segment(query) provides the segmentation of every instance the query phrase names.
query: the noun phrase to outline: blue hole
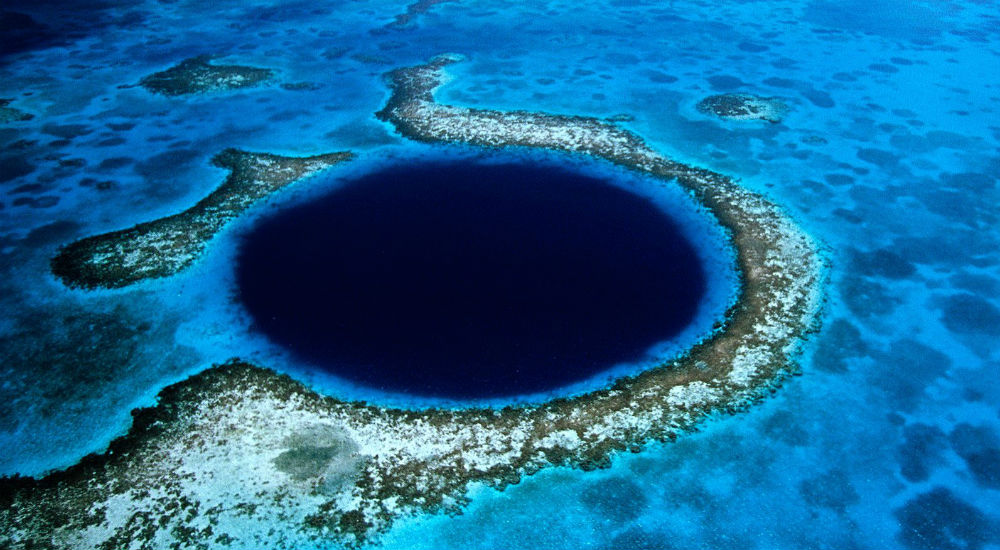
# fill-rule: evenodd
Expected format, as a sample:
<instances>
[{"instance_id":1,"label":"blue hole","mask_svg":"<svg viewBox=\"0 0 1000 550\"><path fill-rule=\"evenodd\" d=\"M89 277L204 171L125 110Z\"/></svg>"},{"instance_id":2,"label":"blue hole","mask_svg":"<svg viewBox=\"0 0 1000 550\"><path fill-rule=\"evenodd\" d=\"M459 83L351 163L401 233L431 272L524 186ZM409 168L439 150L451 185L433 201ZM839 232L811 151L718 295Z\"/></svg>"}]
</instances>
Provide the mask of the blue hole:
<instances>
[{"instance_id":1,"label":"blue hole","mask_svg":"<svg viewBox=\"0 0 1000 550\"><path fill-rule=\"evenodd\" d=\"M614 365L643 359L650 347L680 333L693 320L706 290L706 275L695 250L674 221L650 201L592 175L544 162L492 164L463 159L392 166L363 176L305 204L287 207L259 221L243 239L237 259L237 282L241 298L259 330L307 364L356 383L388 392L459 399L491 398L548 391L591 378Z\"/></svg>"}]
</instances>

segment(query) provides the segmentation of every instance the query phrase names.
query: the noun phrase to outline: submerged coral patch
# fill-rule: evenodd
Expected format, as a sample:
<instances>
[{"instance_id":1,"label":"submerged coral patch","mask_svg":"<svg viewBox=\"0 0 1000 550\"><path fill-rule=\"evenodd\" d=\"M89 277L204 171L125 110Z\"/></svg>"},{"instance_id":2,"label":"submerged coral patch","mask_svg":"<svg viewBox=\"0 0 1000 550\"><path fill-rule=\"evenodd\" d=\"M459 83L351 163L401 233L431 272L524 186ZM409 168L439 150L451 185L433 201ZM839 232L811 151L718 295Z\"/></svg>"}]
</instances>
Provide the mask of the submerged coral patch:
<instances>
[{"instance_id":1,"label":"submerged coral patch","mask_svg":"<svg viewBox=\"0 0 1000 550\"><path fill-rule=\"evenodd\" d=\"M79 465L41 479L16 479L3 482L0 521L2 542L23 547L56 544L66 547L197 546L296 548L334 543L361 544L405 515L461 508L472 482L501 488L550 465L567 465L587 469L607 466L614 452L639 449L650 440L670 440L712 414L743 409L769 393L796 369L794 359L802 340L815 324L821 299L822 266L814 243L774 204L720 174L666 159L634 134L595 118L472 109L435 103L433 93L456 58L448 55L424 65L396 70L388 75L393 94L379 116L409 138L432 143L461 143L493 147L526 146L586 154L652 177L650 185L679 185L706 206L730 235L741 277L740 297L717 330L682 356L589 393L518 407L403 410L323 397L287 377L238 361L215 367L162 391L156 407L136 411L133 428L103 455L89 457ZM356 455L358 470L335 466ZM336 490L324 485L333 466ZM325 431L303 433L303 428L318 425ZM295 526L276 532L275 524Z\"/></svg>"},{"instance_id":2,"label":"submerged coral patch","mask_svg":"<svg viewBox=\"0 0 1000 550\"><path fill-rule=\"evenodd\" d=\"M139 84L151 92L169 96L176 96L253 87L272 78L275 74L271 69L237 65L214 65L210 63L212 56L202 55L187 59L169 69L145 76Z\"/></svg>"},{"instance_id":3,"label":"submerged coral patch","mask_svg":"<svg viewBox=\"0 0 1000 550\"><path fill-rule=\"evenodd\" d=\"M698 103L696 107L700 112L728 120L762 120L774 123L779 123L787 111L787 106L780 98L764 97L748 94L731 93L727 94L713 95L705 98Z\"/></svg>"},{"instance_id":4,"label":"submerged coral patch","mask_svg":"<svg viewBox=\"0 0 1000 550\"><path fill-rule=\"evenodd\" d=\"M7 106L13 101L10 99L0 99L0 123L4 123L25 121L33 119L34 115L13 107Z\"/></svg>"},{"instance_id":5,"label":"submerged coral patch","mask_svg":"<svg viewBox=\"0 0 1000 550\"><path fill-rule=\"evenodd\" d=\"M229 149L213 157L213 164L231 171L224 183L194 206L180 213L137 225L131 228L89 237L63 247L51 261L52 272L69 286L89 288L105 287L110 288L126 286L145 279L169 276L189 266L200 256L209 240L224 226L252 204L287 185L331 166L351 159L353 155L348 152L333 153L308 157L287 157Z\"/></svg>"}]
</instances>

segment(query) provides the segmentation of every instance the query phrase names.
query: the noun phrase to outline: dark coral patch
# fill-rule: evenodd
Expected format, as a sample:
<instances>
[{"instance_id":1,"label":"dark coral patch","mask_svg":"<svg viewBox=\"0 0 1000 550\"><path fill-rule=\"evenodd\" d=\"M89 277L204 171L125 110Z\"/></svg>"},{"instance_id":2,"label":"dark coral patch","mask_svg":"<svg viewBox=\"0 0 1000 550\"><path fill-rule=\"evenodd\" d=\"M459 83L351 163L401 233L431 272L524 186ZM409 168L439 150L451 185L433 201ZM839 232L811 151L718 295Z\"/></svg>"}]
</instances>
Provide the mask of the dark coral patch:
<instances>
[{"instance_id":1,"label":"dark coral patch","mask_svg":"<svg viewBox=\"0 0 1000 550\"><path fill-rule=\"evenodd\" d=\"M655 70L647 70L642 73L652 82L659 83L672 83L678 81L678 77L659 71Z\"/></svg>"},{"instance_id":2,"label":"dark coral patch","mask_svg":"<svg viewBox=\"0 0 1000 550\"><path fill-rule=\"evenodd\" d=\"M708 81L712 88L717 91L727 91L737 89L746 85L743 81L736 77L725 75L716 75L708 78Z\"/></svg>"},{"instance_id":3,"label":"dark coral patch","mask_svg":"<svg viewBox=\"0 0 1000 550\"><path fill-rule=\"evenodd\" d=\"M895 166L900 160L898 156L888 151L871 148L862 148L857 151L856 156L862 160L879 166L883 168L889 168Z\"/></svg>"},{"instance_id":4,"label":"dark coral patch","mask_svg":"<svg viewBox=\"0 0 1000 550\"><path fill-rule=\"evenodd\" d=\"M983 274L964 272L959 272L949 277L949 283L952 287L980 295L990 295L995 296L1000 295L1000 278Z\"/></svg>"},{"instance_id":5,"label":"dark coral patch","mask_svg":"<svg viewBox=\"0 0 1000 550\"><path fill-rule=\"evenodd\" d=\"M909 278L915 274L916 269L914 264L890 248L883 248L868 252L864 252L856 250L852 252L852 263L858 272L865 275L882 277L897 280Z\"/></svg>"},{"instance_id":6,"label":"dark coral patch","mask_svg":"<svg viewBox=\"0 0 1000 550\"><path fill-rule=\"evenodd\" d=\"M58 196L50 195L47 195L36 198L31 205L34 208L49 208L55 206L60 200Z\"/></svg>"},{"instance_id":7,"label":"dark coral patch","mask_svg":"<svg viewBox=\"0 0 1000 550\"><path fill-rule=\"evenodd\" d=\"M768 418L762 423L763 433L770 438L784 443L788 445L797 447L807 445L810 441L811 435L802 427L803 422L791 411L784 410L776 412Z\"/></svg>"},{"instance_id":8,"label":"dark coral patch","mask_svg":"<svg viewBox=\"0 0 1000 550\"><path fill-rule=\"evenodd\" d=\"M897 448L897 453L901 475L910 482L920 482L928 480L932 469L942 462L942 453L947 447L948 442L943 431L936 427L924 424L913 424L904 429L904 443Z\"/></svg>"},{"instance_id":9,"label":"dark coral patch","mask_svg":"<svg viewBox=\"0 0 1000 550\"><path fill-rule=\"evenodd\" d=\"M191 166L204 157L204 152L194 149L171 149L164 152L149 156L136 163L135 172L141 176L149 182L159 184L171 181L177 173ZM156 191L162 195L163 191Z\"/></svg>"},{"instance_id":10,"label":"dark coral patch","mask_svg":"<svg viewBox=\"0 0 1000 550\"><path fill-rule=\"evenodd\" d=\"M121 145L127 141L124 138L117 136L109 138L105 139L98 142L97 145L101 147L109 147Z\"/></svg>"},{"instance_id":11,"label":"dark coral patch","mask_svg":"<svg viewBox=\"0 0 1000 550\"><path fill-rule=\"evenodd\" d=\"M963 423L956 426L949 436L949 440L954 450L965 462L977 483L981 486L993 489L1000 489L1000 439L994 431L986 427L978 427Z\"/></svg>"},{"instance_id":12,"label":"dark coral patch","mask_svg":"<svg viewBox=\"0 0 1000 550\"><path fill-rule=\"evenodd\" d=\"M754 53L758 53L766 51L770 48L766 45L745 41L738 44L738 49L748 52Z\"/></svg>"},{"instance_id":13,"label":"dark coral patch","mask_svg":"<svg viewBox=\"0 0 1000 550\"><path fill-rule=\"evenodd\" d=\"M928 387L937 379L946 375L952 363L950 358L939 350L912 339L903 339L892 343L887 353L872 353L877 359L878 368L872 371L872 381L884 390L889 401L900 410L908 411L916 408Z\"/></svg>"},{"instance_id":14,"label":"dark coral patch","mask_svg":"<svg viewBox=\"0 0 1000 550\"><path fill-rule=\"evenodd\" d=\"M848 371L848 359L864 356L867 352L867 347L862 338L859 329L847 319L840 318L834 320L824 327L822 333L823 335L816 344L816 351L813 358L813 365L819 369L826 372L840 373Z\"/></svg>"},{"instance_id":15,"label":"dark coral patch","mask_svg":"<svg viewBox=\"0 0 1000 550\"><path fill-rule=\"evenodd\" d=\"M868 68L874 71L889 74L896 73L900 70L895 66L890 64L882 63L876 63L874 64L870 64Z\"/></svg>"},{"instance_id":16,"label":"dark coral patch","mask_svg":"<svg viewBox=\"0 0 1000 550\"><path fill-rule=\"evenodd\" d=\"M829 94L823 91L812 89L811 88L800 91L803 96L814 105L821 108L831 108L835 106L835 102Z\"/></svg>"},{"instance_id":17,"label":"dark coral patch","mask_svg":"<svg viewBox=\"0 0 1000 550\"><path fill-rule=\"evenodd\" d=\"M10 99L0 99L0 123L17 122L31 120L35 116L31 114L12 107L8 107L12 100Z\"/></svg>"},{"instance_id":18,"label":"dark coral patch","mask_svg":"<svg viewBox=\"0 0 1000 550\"><path fill-rule=\"evenodd\" d=\"M847 507L859 502L860 498L849 478L843 470L835 469L828 472L803 481L799 487L800 492L806 502L813 506L824 507L843 513Z\"/></svg>"},{"instance_id":19,"label":"dark coral patch","mask_svg":"<svg viewBox=\"0 0 1000 550\"><path fill-rule=\"evenodd\" d=\"M313 91L322 88L322 85L314 82L289 82L287 83L282 83L280 87L285 90L290 91Z\"/></svg>"},{"instance_id":20,"label":"dark coral patch","mask_svg":"<svg viewBox=\"0 0 1000 550\"><path fill-rule=\"evenodd\" d=\"M581 500L591 509L605 517L621 522L632 520L642 514L648 504L648 499L644 493L642 487L624 476L602 480L588 485L581 495Z\"/></svg>"},{"instance_id":21,"label":"dark coral patch","mask_svg":"<svg viewBox=\"0 0 1000 550\"><path fill-rule=\"evenodd\" d=\"M41 131L45 134L54 136L65 139L71 139L92 133L94 129L89 126L84 124L54 124L50 123L43 126Z\"/></svg>"},{"instance_id":22,"label":"dark coral patch","mask_svg":"<svg viewBox=\"0 0 1000 550\"><path fill-rule=\"evenodd\" d=\"M113 157L102 160L97 167L102 170L116 170L133 164L136 161L130 157Z\"/></svg>"},{"instance_id":23,"label":"dark coral patch","mask_svg":"<svg viewBox=\"0 0 1000 550\"><path fill-rule=\"evenodd\" d=\"M762 82L765 84L773 87L793 89L798 87L800 83L794 80L785 78L777 77L769 77Z\"/></svg>"},{"instance_id":24,"label":"dark coral patch","mask_svg":"<svg viewBox=\"0 0 1000 550\"><path fill-rule=\"evenodd\" d=\"M938 487L911 500L895 512L900 524L899 539L909 548L917 550L938 550L949 549L974 550L998 539L992 522L982 511L955 496L951 491L943 487Z\"/></svg>"},{"instance_id":25,"label":"dark coral patch","mask_svg":"<svg viewBox=\"0 0 1000 550\"><path fill-rule=\"evenodd\" d=\"M997 182L997 174L974 172L963 172L961 173L952 173L943 175L941 179L943 184L950 188L976 193L988 192L992 190ZM957 142L955 149L962 149L963 145ZM930 132L927 136L930 140L935 132ZM936 144L942 143L939 139L931 140Z\"/></svg>"},{"instance_id":26,"label":"dark coral patch","mask_svg":"<svg viewBox=\"0 0 1000 550\"><path fill-rule=\"evenodd\" d=\"M980 296L968 293L959 293L940 300L940 306L942 313L942 320L947 328L954 332L965 334L983 334L995 336L1000 334L1000 308L984 298Z\"/></svg>"},{"instance_id":27,"label":"dark coral patch","mask_svg":"<svg viewBox=\"0 0 1000 550\"><path fill-rule=\"evenodd\" d=\"M0 8L0 35L4 36L0 44L0 57L43 47L58 42L60 38L57 32L40 23L28 14Z\"/></svg>"},{"instance_id":28,"label":"dark coral patch","mask_svg":"<svg viewBox=\"0 0 1000 550\"><path fill-rule=\"evenodd\" d=\"M107 126L110 129L117 132L121 132L128 131L134 128L136 124L132 122L126 122L122 123L108 123Z\"/></svg>"},{"instance_id":29,"label":"dark coral patch","mask_svg":"<svg viewBox=\"0 0 1000 550\"><path fill-rule=\"evenodd\" d=\"M613 538L606 547L610 550L626 549L635 550L663 550L675 547L666 536L636 528L630 528L620 533Z\"/></svg>"},{"instance_id":30,"label":"dark coral patch","mask_svg":"<svg viewBox=\"0 0 1000 550\"><path fill-rule=\"evenodd\" d=\"M855 178L851 176L844 174L831 173L824 176L824 180L828 183L832 185L843 186L853 185L855 182Z\"/></svg>"},{"instance_id":31,"label":"dark coral patch","mask_svg":"<svg viewBox=\"0 0 1000 550\"><path fill-rule=\"evenodd\" d=\"M901 303L900 298L887 286L881 282L856 274L849 274L845 278L840 288L841 294L848 308L861 319L867 319L884 315L890 312Z\"/></svg>"},{"instance_id":32,"label":"dark coral patch","mask_svg":"<svg viewBox=\"0 0 1000 550\"><path fill-rule=\"evenodd\" d=\"M5 155L0 157L0 183L14 180L30 174L35 171L36 167L21 155Z\"/></svg>"}]
</instances>

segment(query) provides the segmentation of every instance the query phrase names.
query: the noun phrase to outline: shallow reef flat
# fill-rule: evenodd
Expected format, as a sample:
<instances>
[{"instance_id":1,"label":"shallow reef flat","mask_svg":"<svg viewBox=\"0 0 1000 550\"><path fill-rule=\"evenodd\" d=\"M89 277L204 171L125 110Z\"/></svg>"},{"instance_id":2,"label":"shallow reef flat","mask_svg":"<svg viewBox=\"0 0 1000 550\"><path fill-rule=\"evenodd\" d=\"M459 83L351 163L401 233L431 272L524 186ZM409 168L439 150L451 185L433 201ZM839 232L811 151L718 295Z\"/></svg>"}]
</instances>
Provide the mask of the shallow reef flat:
<instances>
[{"instance_id":1,"label":"shallow reef flat","mask_svg":"<svg viewBox=\"0 0 1000 550\"><path fill-rule=\"evenodd\" d=\"M275 74L271 69L236 65L217 65L209 64L213 56L203 55L187 59L168 69L145 77L140 81L140 85L151 92L169 96L176 96L253 87L272 78Z\"/></svg>"},{"instance_id":2,"label":"shallow reef flat","mask_svg":"<svg viewBox=\"0 0 1000 550\"><path fill-rule=\"evenodd\" d=\"M251 153L228 148L211 159L214 165L230 170L230 174L219 187L192 207L180 213L137 225L131 228L85 238L63 247L51 261L52 272L70 287L113 288L126 286L146 279L172 275L190 265L200 256L209 240L225 225L257 201L289 184L354 157L349 151L306 157L287 157L264 153Z\"/></svg>"},{"instance_id":3,"label":"shallow reef flat","mask_svg":"<svg viewBox=\"0 0 1000 550\"><path fill-rule=\"evenodd\" d=\"M389 528L397 518L428 512L459 512L472 482L502 489L547 466L563 465L586 469L606 467L616 452L640 450L648 441L670 441L713 414L738 412L766 396L796 370L795 357L803 338L815 327L821 305L824 268L815 243L775 205L723 175L665 159L630 132L595 118L471 109L437 104L432 96L456 56L442 56L424 65L396 70L388 75L392 96L378 116L412 139L435 143L460 143L493 147L526 146L590 155L648 175L651 185L680 185L707 207L730 234L742 280L739 298L719 327L685 355L599 390L539 404L496 408L402 410L321 396L286 376L234 359L163 390L155 407L135 411L133 428L104 454L87 457L81 464L41 479L9 478L0 485L0 541L20 549L42 543L65 547L164 547L176 542L187 547L286 548L332 544L360 545Z\"/></svg>"},{"instance_id":4,"label":"shallow reef flat","mask_svg":"<svg viewBox=\"0 0 1000 550\"><path fill-rule=\"evenodd\" d=\"M761 120L773 123L779 123L787 112L788 108L783 100L773 97L762 97L750 94L720 94L707 97L700 101L696 106L699 111L706 114L713 115L721 119L742 121L751 120Z\"/></svg>"}]
</instances>

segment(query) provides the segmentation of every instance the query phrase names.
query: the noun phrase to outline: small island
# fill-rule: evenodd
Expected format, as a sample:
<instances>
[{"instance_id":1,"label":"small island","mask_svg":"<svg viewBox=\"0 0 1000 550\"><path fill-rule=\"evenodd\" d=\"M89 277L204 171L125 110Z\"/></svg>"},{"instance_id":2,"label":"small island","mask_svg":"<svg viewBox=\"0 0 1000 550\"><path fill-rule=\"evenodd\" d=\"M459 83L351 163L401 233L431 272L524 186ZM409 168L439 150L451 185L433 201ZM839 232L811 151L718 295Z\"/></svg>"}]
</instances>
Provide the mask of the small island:
<instances>
[{"instance_id":1,"label":"small island","mask_svg":"<svg viewBox=\"0 0 1000 550\"><path fill-rule=\"evenodd\" d=\"M781 99L772 97L762 97L749 94L721 94L707 97L697 104L697 109L702 113L712 115L722 119L738 121L761 120L774 123L780 122L788 110L787 105Z\"/></svg>"},{"instance_id":2,"label":"small island","mask_svg":"<svg viewBox=\"0 0 1000 550\"><path fill-rule=\"evenodd\" d=\"M286 157L264 153L251 153L234 149L227 149L213 158L213 164L231 171L224 183L194 206L180 213L137 225L131 228L85 238L62 248L51 261L52 272L69 286L88 288L115 288L133 284L142 280L172 275L192 264L202 253L208 241L226 224L254 203L289 184L334 165L352 159L353 153L342 152L306 157Z\"/></svg>"},{"instance_id":3,"label":"small island","mask_svg":"<svg viewBox=\"0 0 1000 550\"><path fill-rule=\"evenodd\" d=\"M177 96L253 87L272 78L275 74L271 69L237 65L214 65L209 63L213 56L202 55L187 59L166 70L144 77L139 84L151 92L169 96Z\"/></svg>"}]
</instances>

